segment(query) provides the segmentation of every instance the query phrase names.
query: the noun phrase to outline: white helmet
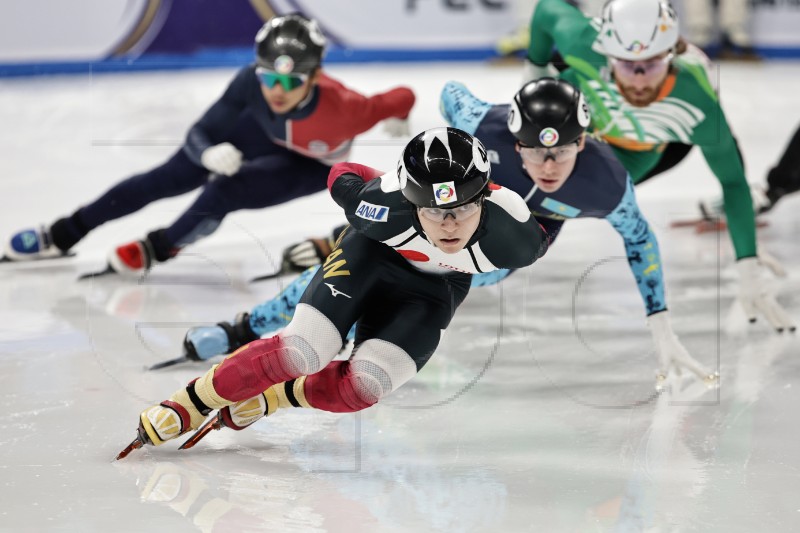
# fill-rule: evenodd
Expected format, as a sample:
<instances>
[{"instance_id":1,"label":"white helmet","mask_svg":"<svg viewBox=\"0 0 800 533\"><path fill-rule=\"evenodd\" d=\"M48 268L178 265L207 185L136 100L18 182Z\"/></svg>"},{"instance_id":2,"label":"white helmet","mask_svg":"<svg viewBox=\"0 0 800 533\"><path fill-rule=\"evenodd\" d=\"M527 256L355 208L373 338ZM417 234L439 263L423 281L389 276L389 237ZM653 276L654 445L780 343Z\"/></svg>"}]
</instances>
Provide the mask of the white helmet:
<instances>
[{"instance_id":1,"label":"white helmet","mask_svg":"<svg viewBox=\"0 0 800 533\"><path fill-rule=\"evenodd\" d=\"M596 40L605 55L624 60L640 60L652 57L674 48L679 38L679 31L677 15L667 0L608 0L603 8L601 30Z\"/></svg>"}]
</instances>

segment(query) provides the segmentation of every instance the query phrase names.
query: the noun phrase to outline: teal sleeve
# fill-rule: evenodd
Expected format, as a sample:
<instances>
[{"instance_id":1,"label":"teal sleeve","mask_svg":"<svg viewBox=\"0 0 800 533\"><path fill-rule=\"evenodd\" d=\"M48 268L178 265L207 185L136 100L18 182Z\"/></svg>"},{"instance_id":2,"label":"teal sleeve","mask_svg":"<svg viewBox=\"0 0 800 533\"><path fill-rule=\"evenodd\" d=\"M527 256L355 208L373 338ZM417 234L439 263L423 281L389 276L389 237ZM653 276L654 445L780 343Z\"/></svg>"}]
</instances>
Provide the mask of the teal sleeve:
<instances>
[{"instance_id":1,"label":"teal sleeve","mask_svg":"<svg viewBox=\"0 0 800 533\"><path fill-rule=\"evenodd\" d=\"M493 271L475 274L472 276L471 287L480 287L494 285L498 283L510 275L515 270L505 269L499 269Z\"/></svg>"},{"instance_id":2,"label":"teal sleeve","mask_svg":"<svg viewBox=\"0 0 800 533\"><path fill-rule=\"evenodd\" d=\"M623 237L629 264L645 306L647 316L666 309L661 257L657 240L648 223L642 214L636 201L632 179L629 175L625 193L622 199L616 208L606 218L614 228Z\"/></svg>"},{"instance_id":3,"label":"teal sleeve","mask_svg":"<svg viewBox=\"0 0 800 533\"><path fill-rule=\"evenodd\" d=\"M260 337L266 334L275 332L287 326L294 314L297 306L305 290L320 267L315 266L307 269L288 285L275 297L256 306L251 310L249 320L251 329Z\"/></svg>"},{"instance_id":4,"label":"teal sleeve","mask_svg":"<svg viewBox=\"0 0 800 533\"><path fill-rule=\"evenodd\" d=\"M320 265L308 268L304 271L278 294L273 298L255 306L251 311L249 319L250 326L254 333L261 337L267 334L274 333L286 327L294 316L296 308L308 286L319 269ZM355 333L355 324L348 333L347 340L353 340Z\"/></svg>"}]
</instances>

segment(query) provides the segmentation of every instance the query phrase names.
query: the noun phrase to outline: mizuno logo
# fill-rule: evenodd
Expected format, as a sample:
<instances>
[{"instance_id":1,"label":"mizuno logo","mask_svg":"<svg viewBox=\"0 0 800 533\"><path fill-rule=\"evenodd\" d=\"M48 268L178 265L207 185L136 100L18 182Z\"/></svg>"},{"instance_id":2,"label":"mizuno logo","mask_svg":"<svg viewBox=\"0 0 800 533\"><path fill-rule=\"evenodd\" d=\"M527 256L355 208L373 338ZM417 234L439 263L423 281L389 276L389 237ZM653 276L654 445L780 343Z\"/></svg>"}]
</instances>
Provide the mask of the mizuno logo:
<instances>
[{"instance_id":1,"label":"mizuno logo","mask_svg":"<svg viewBox=\"0 0 800 533\"><path fill-rule=\"evenodd\" d=\"M333 285L329 283L325 283L325 285L329 287L332 293L332 296L335 297L339 295L341 295L351 299L351 296L348 295L336 289Z\"/></svg>"}]
</instances>

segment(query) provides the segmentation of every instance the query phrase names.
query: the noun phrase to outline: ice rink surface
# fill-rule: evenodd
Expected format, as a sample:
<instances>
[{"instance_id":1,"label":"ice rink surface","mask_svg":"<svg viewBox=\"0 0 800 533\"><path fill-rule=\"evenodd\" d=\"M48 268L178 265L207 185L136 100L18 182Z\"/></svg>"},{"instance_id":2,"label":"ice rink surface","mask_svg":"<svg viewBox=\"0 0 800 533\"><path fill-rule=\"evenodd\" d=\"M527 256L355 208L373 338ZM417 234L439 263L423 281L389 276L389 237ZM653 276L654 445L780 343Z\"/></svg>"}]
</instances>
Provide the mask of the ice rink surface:
<instances>
[{"instance_id":1,"label":"ice rink surface","mask_svg":"<svg viewBox=\"0 0 800 533\"><path fill-rule=\"evenodd\" d=\"M268 210L235 213L212 235L152 272L144 282L110 278L76 282L77 274L103 266L106 251L170 223L195 195L158 202L136 214L100 227L76 247L76 258L28 265L0 265L0 531L61 531L502 532L795 532L800 530L799 360L797 336L775 335L762 322L749 326L734 301L736 290L732 250L726 233L705 235L669 228L670 221L695 216L697 199L718 195L720 187L696 149L680 166L637 189L641 205L660 239L674 328L694 357L721 372L721 389L710 390L688 378L661 395L654 394L655 358L639 295L626 264L622 242L604 221L570 221L545 259L494 287L474 290L458 312L436 355L418 376L379 405L353 416L304 410L282 411L242 432L216 431L192 450L178 452L176 443L134 452L122 462L112 460L134 437L139 412L206 370L198 363L147 373L145 366L177 356L187 327L226 320L275 294L288 279L248 285L248 278L273 270L285 244L325 232L342 218L336 205L323 193ZM188 127L223 90L235 70L209 70L0 80L3 110L0 233L4 239L18 229L68 214L124 177L158 164L178 148ZM744 152L749 181L760 183L799 123L800 63L735 64L725 62L720 71L720 97ZM516 65L458 64L332 66L328 71L354 88L371 93L399 83L411 85L419 98L410 120L415 131L442 124L437 97L447 79L461 80L484 100L505 103L517 89L521 75ZM760 245L784 262L789 276L774 282L784 304L799 319L800 195L781 201L759 232ZM391 171L406 140L392 140L377 127L360 138L350 159Z\"/></svg>"}]
</instances>

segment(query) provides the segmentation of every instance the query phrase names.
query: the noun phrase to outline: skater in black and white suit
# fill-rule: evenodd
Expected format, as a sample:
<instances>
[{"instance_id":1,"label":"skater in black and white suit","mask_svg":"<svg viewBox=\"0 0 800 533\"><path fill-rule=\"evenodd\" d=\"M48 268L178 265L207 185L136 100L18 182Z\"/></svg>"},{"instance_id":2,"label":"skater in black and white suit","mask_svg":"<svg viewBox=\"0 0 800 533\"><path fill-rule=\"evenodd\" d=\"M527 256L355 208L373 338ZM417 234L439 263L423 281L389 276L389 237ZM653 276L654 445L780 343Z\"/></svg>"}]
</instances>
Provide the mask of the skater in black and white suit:
<instances>
[{"instance_id":1,"label":"skater in black and white suit","mask_svg":"<svg viewBox=\"0 0 800 533\"><path fill-rule=\"evenodd\" d=\"M240 429L282 406L305 406L333 412L355 412L369 407L413 377L432 356L445 329L468 292L472 274L530 265L547 251L548 237L517 193L489 183L490 166L485 148L476 138L457 128L435 128L415 136L403 151L396 172L385 173L349 162L333 166L327 183L333 198L344 210L351 225L309 285L290 324L279 335L249 343L165 401L142 412L138 436L132 445L158 444L199 427L211 410L221 409L218 419L224 425ZM331 365L353 323L357 326L354 352L349 360Z\"/></svg>"}]
</instances>

